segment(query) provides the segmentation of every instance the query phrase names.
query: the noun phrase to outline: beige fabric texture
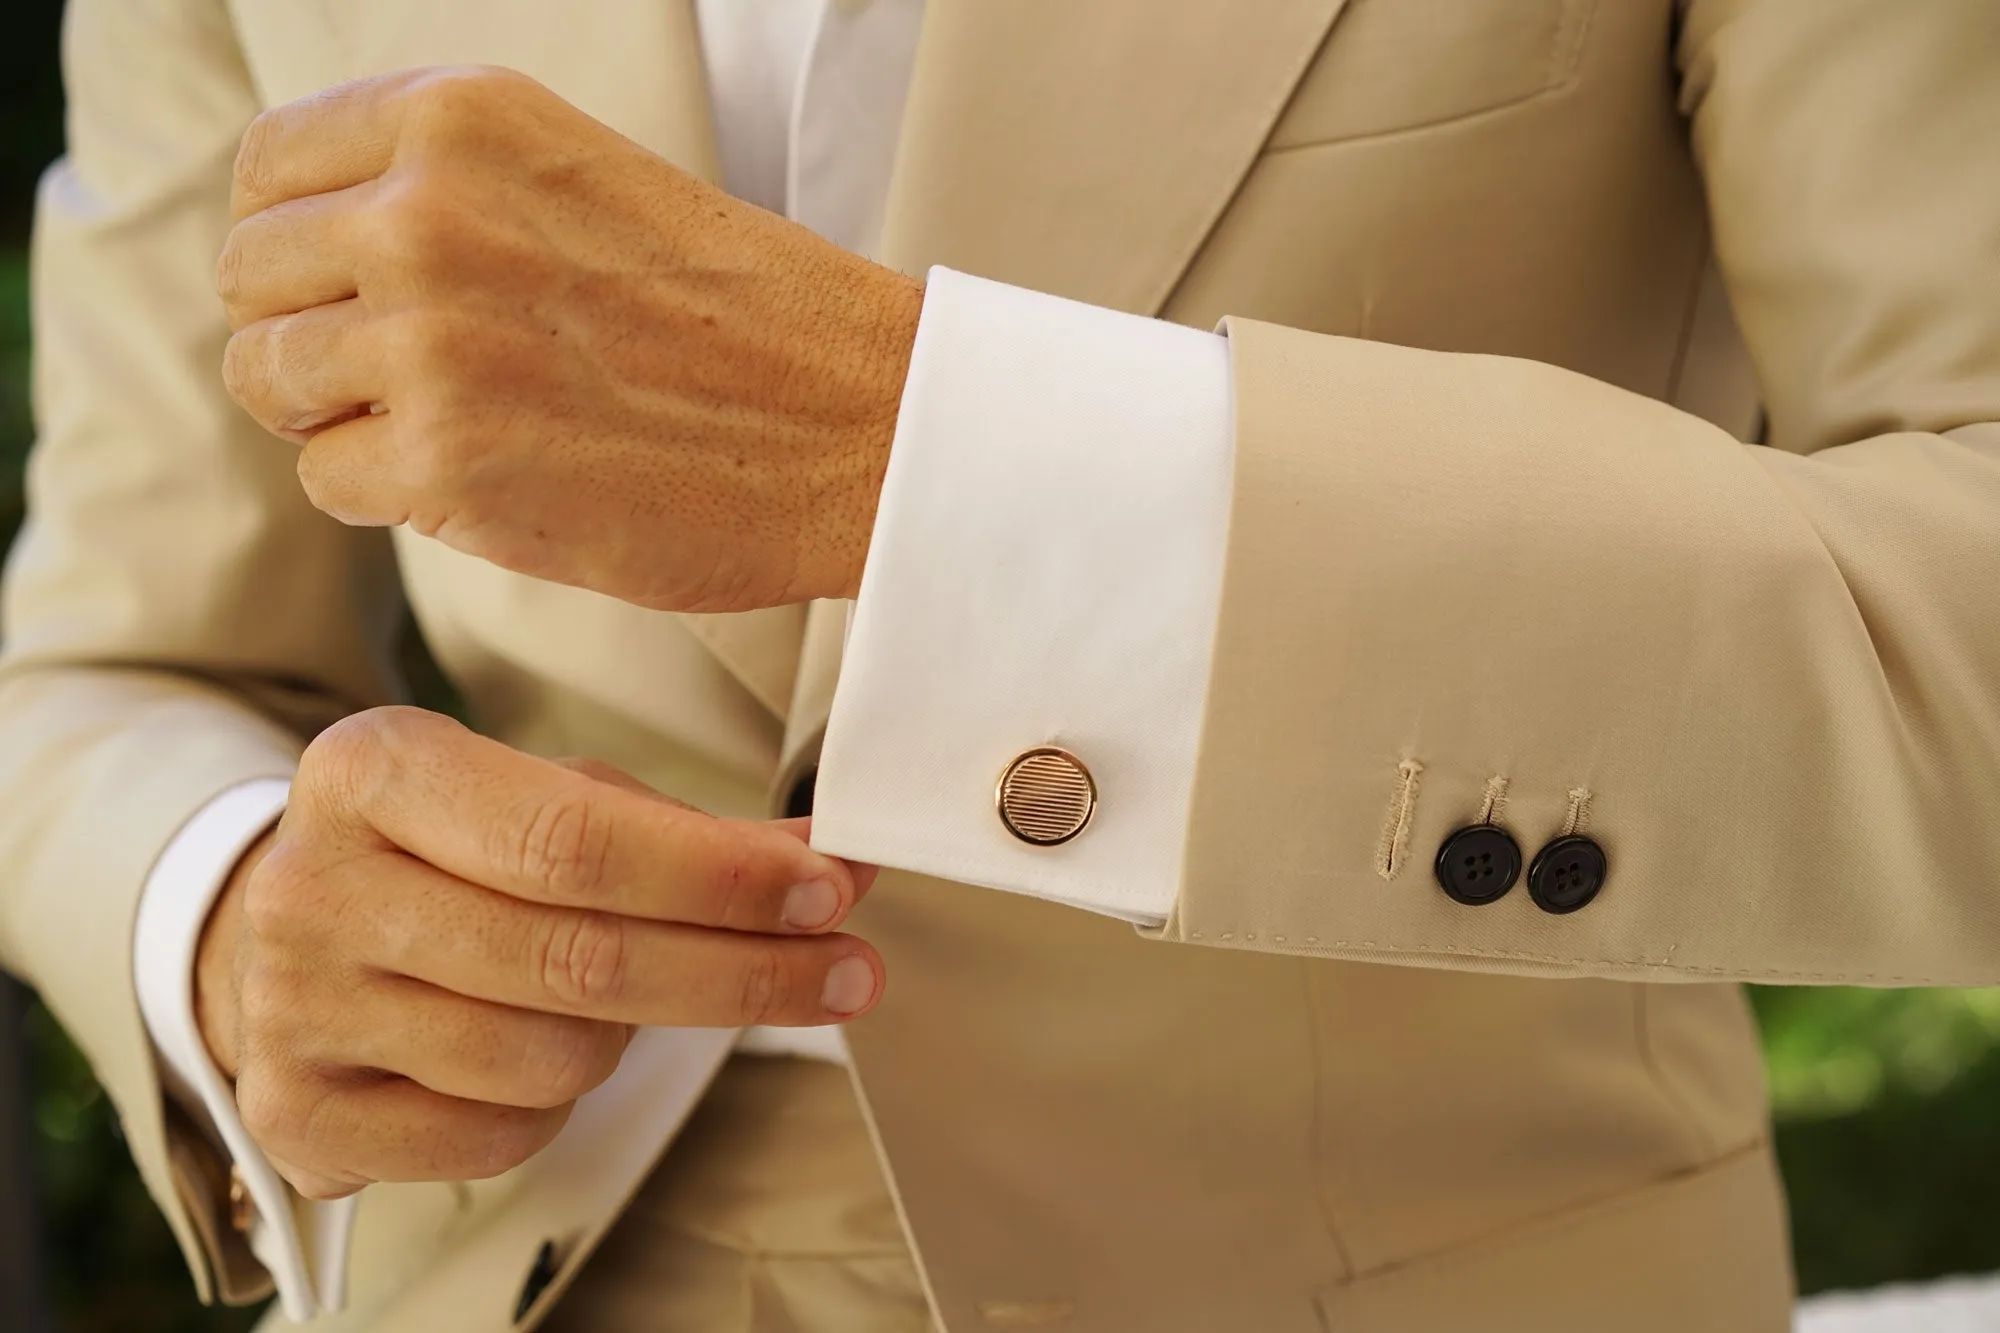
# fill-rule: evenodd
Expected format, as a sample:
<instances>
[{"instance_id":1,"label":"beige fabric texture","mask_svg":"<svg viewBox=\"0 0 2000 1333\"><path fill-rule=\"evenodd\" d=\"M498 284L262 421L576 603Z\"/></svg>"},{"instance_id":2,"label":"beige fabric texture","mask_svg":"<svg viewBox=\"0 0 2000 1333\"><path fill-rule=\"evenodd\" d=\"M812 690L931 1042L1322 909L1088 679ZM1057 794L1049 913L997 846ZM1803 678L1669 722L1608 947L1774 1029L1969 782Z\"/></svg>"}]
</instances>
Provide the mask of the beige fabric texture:
<instances>
[{"instance_id":1,"label":"beige fabric texture","mask_svg":"<svg viewBox=\"0 0 2000 1333\"><path fill-rule=\"evenodd\" d=\"M1074 911L891 872L857 923L883 946L892 979L884 1005L850 1034L867 1123L938 1322L955 1331L1041 1324L1076 1330L1784 1330L1791 1295L1754 1032L1733 980L2000 982L2000 541L2000 9L1951 0L930 0L885 229L889 261L913 274L935 264L1208 328L1227 318L1236 370L1236 507L1183 886L1160 941ZM31 978L92 1057L202 1287L246 1296L267 1282L224 1232L205 1145L165 1117L128 977L133 905L158 848L216 790L287 767L314 726L395 694L388 649L404 594L486 730L537 752L592 753L719 812L766 812L812 760L838 665L837 607L704 619L655 614L500 572L408 535L345 531L300 499L289 453L233 411L216 373L226 329L210 290L235 139L256 109L371 71L468 59L515 66L684 167L713 178L714 155L688 1L71 0L71 156L46 183L34 254L41 439L30 474L32 517L7 573L0 705L0 961ZM573 1275L673 1137L645 1094L671 1074L640 1061L541 1162L490 1183L375 1188L361 1206L349 1330L502 1330L544 1240ZM1427 879L1440 837L1483 807L1496 779L1525 849L1579 820L1609 853L1610 881L1586 911L1546 917L1520 892L1479 910L1451 904Z\"/></svg>"},{"instance_id":2,"label":"beige fabric texture","mask_svg":"<svg viewBox=\"0 0 2000 1333\"><path fill-rule=\"evenodd\" d=\"M651 1333L683 1329L714 1333L934 1333L926 1299L847 1070L803 1059L737 1056L726 1066L669 1152L556 1303L545 1333Z\"/></svg>"}]
</instances>

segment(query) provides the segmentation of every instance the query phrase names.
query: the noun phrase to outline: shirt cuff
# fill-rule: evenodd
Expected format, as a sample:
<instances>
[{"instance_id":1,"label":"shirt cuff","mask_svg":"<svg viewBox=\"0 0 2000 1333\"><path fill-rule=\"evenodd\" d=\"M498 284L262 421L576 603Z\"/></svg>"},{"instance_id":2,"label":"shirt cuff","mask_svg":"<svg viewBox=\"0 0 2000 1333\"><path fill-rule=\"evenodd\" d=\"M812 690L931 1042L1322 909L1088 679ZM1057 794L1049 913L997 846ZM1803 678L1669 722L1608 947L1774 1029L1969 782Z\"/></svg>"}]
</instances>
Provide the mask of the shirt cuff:
<instances>
[{"instance_id":1,"label":"shirt cuff","mask_svg":"<svg viewBox=\"0 0 2000 1333\"><path fill-rule=\"evenodd\" d=\"M826 734L815 796L812 845L830 854L1050 899L1144 924L1163 922L1177 897L1226 548L1234 450L1229 356L1222 336L936 269L931 271L870 550ZM1041 745L1066 749L1088 766L1098 793L1094 818L1072 841L1044 848L1015 839L997 817L995 785L1011 759Z\"/></svg>"},{"instance_id":2,"label":"shirt cuff","mask_svg":"<svg viewBox=\"0 0 2000 1333\"><path fill-rule=\"evenodd\" d=\"M167 1078L200 1100L255 1208L247 1243L272 1276L287 1318L302 1323L321 1311L338 1311L344 1304L348 1244L355 1199L318 1204L299 1200L244 1131L231 1088L208 1054L194 1014L193 979L198 942L209 912L241 856L280 816L288 798L288 782L262 778L227 789L196 813L165 848L143 886L134 936L134 975L143 1019ZM304 1233L311 1232L310 1261Z\"/></svg>"}]
</instances>

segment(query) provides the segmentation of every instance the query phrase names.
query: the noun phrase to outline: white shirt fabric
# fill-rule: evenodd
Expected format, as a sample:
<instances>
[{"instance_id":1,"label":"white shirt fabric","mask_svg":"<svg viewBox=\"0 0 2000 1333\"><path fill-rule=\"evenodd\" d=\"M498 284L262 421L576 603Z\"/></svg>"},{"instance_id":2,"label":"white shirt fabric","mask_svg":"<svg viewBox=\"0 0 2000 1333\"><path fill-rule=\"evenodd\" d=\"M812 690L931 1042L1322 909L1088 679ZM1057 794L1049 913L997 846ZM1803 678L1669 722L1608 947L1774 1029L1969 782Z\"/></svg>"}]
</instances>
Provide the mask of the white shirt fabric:
<instances>
[{"instance_id":1,"label":"white shirt fabric","mask_svg":"<svg viewBox=\"0 0 2000 1333\"><path fill-rule=\"evenodd\" d=\"M1038 896L1148 924L1163 921L1178 890L1220 586L1231 488L1230 378L1223 338L934 268L930 279L865 574L853 615L815 791L813 846L830 854ZM1095 818L1074 840L1052 848L1020 842L998 820L993 795L1003 768L1024 749L1059 745L1087 763L1099 792Z\"/></svg>"},{"instance_id":2,"label":"white shirt fabric","mask_svg":"<svg viewBox=\"0 0 2000 1333\"><path fill-rule=\"evenodd\" d=\"M829 723L816 792L814 846L845 857L1038 896L1141 923L1162 921L1176 896L1224 560L1233 447L1227 353L1220 337L939 270L931 273L873 541ZM695 0L725 188L862 254L875 253L922 16L922 0ZM265 779L225 791L194 816L160 856L143 890L133 948L140 1005L168 1083L198 1096L255 1204L250 1246L272 1273L286 1317L299 1322L342 1307L354 1201L308 1204L291 1193L242 1129L230 1088L207 1055L192 1009L193 960L201 926L237 859L283 810L287 784ZM1014 754L1044 743L1062 745L1088 762L1101 792L1097 817L1083 835L1058 848L1032 848L1007 836L992 805L995 779ZM746 1030L741 1049L844 1059L839 1028Z\"/></svg>"}]
</instances>

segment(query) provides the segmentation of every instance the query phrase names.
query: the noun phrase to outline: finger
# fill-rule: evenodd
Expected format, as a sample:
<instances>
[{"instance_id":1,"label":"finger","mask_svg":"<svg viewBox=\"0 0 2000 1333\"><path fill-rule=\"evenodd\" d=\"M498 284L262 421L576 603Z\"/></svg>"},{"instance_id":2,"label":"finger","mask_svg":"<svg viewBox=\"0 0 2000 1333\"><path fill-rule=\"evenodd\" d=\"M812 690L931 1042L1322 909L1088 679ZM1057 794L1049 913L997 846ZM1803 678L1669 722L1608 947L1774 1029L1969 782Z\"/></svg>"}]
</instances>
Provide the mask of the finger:
<instances>
[{"instance_id":1,"label":"finger","mask_svg":"<svg viewBox=\"0 0 2000 1333\"><path fill-rule=\"evenodd\" d=\"M231 203L234 219L241 220L284 201L343 189L380 176L391 164L408 102L405 94L423 82L430 71L404 70L343 83L266 111L253 120L242 138L234 166Z\"/></svg>"},{"instance_id":2,"label":"finger","mask_svg":"<svg viewBox=\"0 0 2000 1333\"><path fill-rule=\"evenodd\" d=\"M317 1063L397 1074L444 1095L507 1106L547 1109L569 1103L602 1084L616 1069L631 1032L626 1026L572 1016L509 1007L467 997L404 977L379 975L351 991L343 1005L316 1015L311 1031L296 1033L298 1048Z\"/></svg>"},{"instance_id":3,"label":"finger","mask_svg":"<svg viewBox=\"0 0 2000 1333\"><path fill-rule=\"evenodd\" d=\"M444 1095L394 1075L337 1076L292 1066L252 1064L236 1086L238 1105L247 1129L293 1184L311 1197L335 1198L371 1183L386 1181L459 1181L491 1178L525 1161L550 1143L570 1116L570 1105L547 1109L500 1106Z\"/></svg>"},{"instance_id":4,"label":"finger","mask_svg":"<svg viewBox=\"0 0 2000 1333\"><path fill-rule=\"evenodd\" d=\"M390 412L363 411L346 419L336 419L309 433L294 432L287 435L303 447L297 466L302 487L309 501L327 515L353 526L394 526L408 521L410 492L396 453L395 420Z\"/></svg>"},{"instance_id":5,"label":"finger","mask_svg":"<svg viewBox=\"0 0 2000 1333\"><path fill-rule=\"evenodd\" d=\"M591 778L476 735L448 719L411 710L377 710L351 718L316 741L350 746L335 790L321 795L324 802L346 805L390 842L463 879L530 901L739 931L788 932L831 930L854 903L854 881L846 865L765 824L710 818Z\"/></svg>"},{"instance_id":6,"label":"finger","mask_svg":"<svg viewBox=\"0 0 2000 1333\"><path fill-rule=\"evenodd\" d=\"M855 885L855 902L859 901L866 896L880 874L880 868L867 863L843 859L842 863L848 868ZM769 826L810 845L812 819L810 815L771 821Z\"/></svg>"},{"instance_id":7,"label":"finger","mask_svg":"<svg viewBox=\"0 0 2000 1333\"><path fill-rule=\"evenodd\" d=\"M379 329L356 299L259 320L233 335L224 352L224 382L238 404L271 432L295 437L363 413L387 393Z\"/></svg>"},{"instance_id":8,"label":"finger","mask_svg":"<svg viewBox=\"0 0 2000 1333\"><path fill-rule=\"evenodd\" d=\"M284 201L244 219L232 229L217 264L217 288L232 328L241 329L262 319L341 301L357 295L356 232L377 186L370 181L333 192Z\"/></svg>"},{"instance_id":9,"label":"finger","mask_svg":"<svg viewBox=\"0 0 2000 1333\"><path fill-rule=\"evenodd\" d=\"M597 759L585 757L566 757L554 761L562 766L597 780L689 810L698 808L659 792L614 766ZM853 878L856 902L865 896L879 874L879 868L865 863L843 860ZM810 845L811 817L807 816L769 821L766 826Z\"/></svg>"},{"instance_id":10,"label":"finger","mask_svg":"<svg viewBox=\"0 0 2000 1333\"><path fill-rule=\"evenodd\" d=\"M382 852L351 868L363 885L351 900L338 903L347 953L360 964L494 1004L635 1025L702 1027L813 1025L849 1020L873 1006L883 987L880 956L864 940L841 934L785 936L700 928L594 911L529 903L458 880L401 852Z\"/></svg>"}]
</instances>

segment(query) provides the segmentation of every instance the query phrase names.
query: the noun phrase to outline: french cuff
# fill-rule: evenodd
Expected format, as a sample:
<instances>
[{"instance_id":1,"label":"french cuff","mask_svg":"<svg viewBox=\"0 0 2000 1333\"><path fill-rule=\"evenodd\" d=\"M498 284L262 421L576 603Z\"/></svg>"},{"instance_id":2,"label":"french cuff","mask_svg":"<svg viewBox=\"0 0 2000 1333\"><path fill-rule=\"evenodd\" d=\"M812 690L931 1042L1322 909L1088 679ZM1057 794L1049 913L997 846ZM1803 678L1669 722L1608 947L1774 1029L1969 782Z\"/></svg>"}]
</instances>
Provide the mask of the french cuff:
<instances>
[{"instance_id":1,"label":"french cuff","mask_svg":"<svg viewBox=\"0 0 2000 1333\"><path fill-rule=\"evenodd\" d=\"M830 854L1047 899L1151 926L1165 920L1178 892L1226 548L1234 450L1230 369L1224 337L935 268L930 275L890 460L822 752L814 803L813 846ZM1054 807L1038 808L1032 780L1011 825L1038 836L1087 814L1088 821L1063 842L1028 841L1003 818L1002 777L1023 755L1043 747L1059 750Z\"/></svg>"},{"instance_id":2,"label":"french cuff","mask_svg":"<svg viewBox=\"0 0 2000 1333\"><path fill-rule=\"evenodd\" d=\"M184 825L158 858L142 890L134 936L134 975L143 1020L168 1082L198 1101L231 1159L231 1205L251 1251L270 1273L287 1317L298 1323L344 1306L348 1242L355 1199L323 1204L302 1200L289 1189L244 1130L231 1088L208 1054L194 1014L193 981L197 945L208 914L240 857L283 813L290 785L282 779L258 779L229 788L211 800Z\"/></svg>"}]
</instances>

